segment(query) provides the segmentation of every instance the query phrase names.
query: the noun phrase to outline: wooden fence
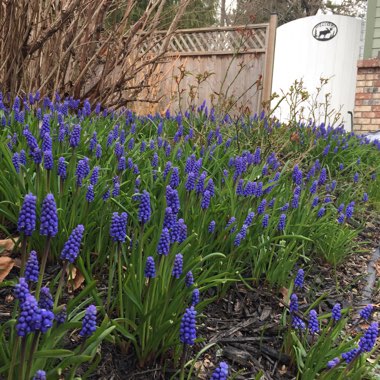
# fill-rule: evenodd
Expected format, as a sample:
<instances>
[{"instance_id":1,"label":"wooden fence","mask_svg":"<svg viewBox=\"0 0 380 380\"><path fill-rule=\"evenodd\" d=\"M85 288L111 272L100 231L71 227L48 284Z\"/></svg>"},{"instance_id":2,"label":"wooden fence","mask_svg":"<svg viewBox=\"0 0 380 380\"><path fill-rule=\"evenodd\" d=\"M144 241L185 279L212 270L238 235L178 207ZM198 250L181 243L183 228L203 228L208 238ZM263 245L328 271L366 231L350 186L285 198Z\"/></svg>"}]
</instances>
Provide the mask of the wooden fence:
<instances>
[{"instance_id":1,"label":"wooden fence","mask_svg":"<svg viewBox=\"0 0 380 380\"><path fill-rule=\"evenodd\" d=\"M163 112L168 108L174 111L184 110L193 105L199 105L205 100L211 104L239 112L243 111L258 112L263 108L263 101L268 101L271 93L275 37L277 22L275 14L267 24L250 25L242 27L222 27L178 30L170 39L167 52L156 70L156 78L159 84L155 89L149 88L145 92L146 99L154 97L159 100L155 107L151 106L149 110ZM166 32L157 32L152 36L152 40L140 47L147 57L160 53ZM133 108L138 112L142 104Z\"/></svg>"}]
</instances>

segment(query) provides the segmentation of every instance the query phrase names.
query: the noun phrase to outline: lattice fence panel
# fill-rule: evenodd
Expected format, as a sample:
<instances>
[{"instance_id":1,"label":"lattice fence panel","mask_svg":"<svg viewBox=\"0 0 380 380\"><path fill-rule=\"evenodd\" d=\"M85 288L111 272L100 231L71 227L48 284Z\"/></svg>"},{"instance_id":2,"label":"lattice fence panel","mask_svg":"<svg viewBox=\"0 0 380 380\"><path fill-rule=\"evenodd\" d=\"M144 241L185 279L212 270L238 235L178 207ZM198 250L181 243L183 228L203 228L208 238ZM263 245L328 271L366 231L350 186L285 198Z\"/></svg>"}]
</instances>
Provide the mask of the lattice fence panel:
<instances>
[{"instance_id":1,"label":"lattice fence panel","mask_svg":"<svg viewBox=\"0 0 380 380\"><path fill-rule=\"evenodd\" d=\"M168 54L173 53L177 55L192 55L250 53L264 52L266 48L266 42L268 30L266 23L265 25L259 25L243 27L213 28L194 29L180 30L171 36L168 48ZM164 32L158 32L152 35L151 41L144 43L142 47L142 52L159 53L163 40Z\"/></svg>"}]
</instances>

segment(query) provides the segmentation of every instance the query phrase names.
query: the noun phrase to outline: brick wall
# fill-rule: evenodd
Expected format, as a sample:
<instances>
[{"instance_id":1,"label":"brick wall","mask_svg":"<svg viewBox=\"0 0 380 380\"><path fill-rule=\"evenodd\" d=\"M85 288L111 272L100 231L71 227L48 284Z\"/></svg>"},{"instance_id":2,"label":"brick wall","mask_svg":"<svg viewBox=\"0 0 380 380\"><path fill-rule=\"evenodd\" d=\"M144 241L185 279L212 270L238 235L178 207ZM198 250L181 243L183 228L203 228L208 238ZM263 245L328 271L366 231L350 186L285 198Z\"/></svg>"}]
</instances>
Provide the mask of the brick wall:
<instances>
[{"instance_id":1,"label":"brick wall","mask_svg":"<svg viewBox=\"0 0 380 380\"><path fill-rule=\"evenodd\" d=\"M380 131L380 59L370 59L366 60L362 60L358 62L358 70L356 86L355 106L354 113L354 131L358 133L362 133Z\"/></svg>"}]
</instances>

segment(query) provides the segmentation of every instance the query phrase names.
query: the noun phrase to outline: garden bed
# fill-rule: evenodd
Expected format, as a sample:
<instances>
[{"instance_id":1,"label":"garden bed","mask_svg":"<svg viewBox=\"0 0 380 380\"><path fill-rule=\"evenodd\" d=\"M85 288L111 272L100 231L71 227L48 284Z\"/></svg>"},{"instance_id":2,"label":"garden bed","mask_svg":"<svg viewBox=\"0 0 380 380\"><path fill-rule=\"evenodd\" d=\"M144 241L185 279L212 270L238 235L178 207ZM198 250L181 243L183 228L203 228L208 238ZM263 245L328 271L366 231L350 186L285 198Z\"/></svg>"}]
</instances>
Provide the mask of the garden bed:
<instances>
[{"instance_id":1,"label":"garden bed","mask_svg":"<svg viewBox=\"0 0 380 380\"><path fill-rule=\"evenodd\" d=\"M16 245L2 252L3 268L0 294L5 300L1 316L0 375L12 379L29 379L38 371L46 372L48 379L67 378L145 378L186 379L211 377L225 379L228 365L231 378L297 378L302 379L370 378L378 368L376 349L379 284L373 281L369 290L366 272L374 248L379 245L380 167L380 143L346 133L343 128L299 124L285 125L264 114L232 120L228 115L220 117L205 104L182 115L151 115L140 117L129 111L117 113L71 99L41 100L32 95L28 100L16 99L12 106L0 103L0 116L3 124L0 169L0 210L3 237L15 239Z\"/></svg>"}]
</instances>

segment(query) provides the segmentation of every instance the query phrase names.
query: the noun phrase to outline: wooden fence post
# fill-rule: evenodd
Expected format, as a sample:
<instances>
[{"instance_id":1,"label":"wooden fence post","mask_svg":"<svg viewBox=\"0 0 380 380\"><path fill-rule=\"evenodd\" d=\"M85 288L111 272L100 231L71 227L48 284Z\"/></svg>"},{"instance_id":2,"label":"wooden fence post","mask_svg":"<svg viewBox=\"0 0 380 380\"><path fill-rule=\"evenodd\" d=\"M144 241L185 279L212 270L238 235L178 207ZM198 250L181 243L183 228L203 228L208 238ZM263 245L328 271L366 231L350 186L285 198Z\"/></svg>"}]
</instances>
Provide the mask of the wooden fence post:
<instances>
[{"instance_id":1,"label":"wooden fence post","mask_svg":"<svg viewBox=\"0 0 380 380\"><path fill-rule=\"evenodd\" d=\"M271 14L270 19L266 36L266 49L265 68L263 82L263 89L262 102L265 103L265 109L269 108L269 101L271 97L272 89L272 83L274 63L275 47L276 34L277 24L277 14Z\"/></svg>"}]
</instances>

